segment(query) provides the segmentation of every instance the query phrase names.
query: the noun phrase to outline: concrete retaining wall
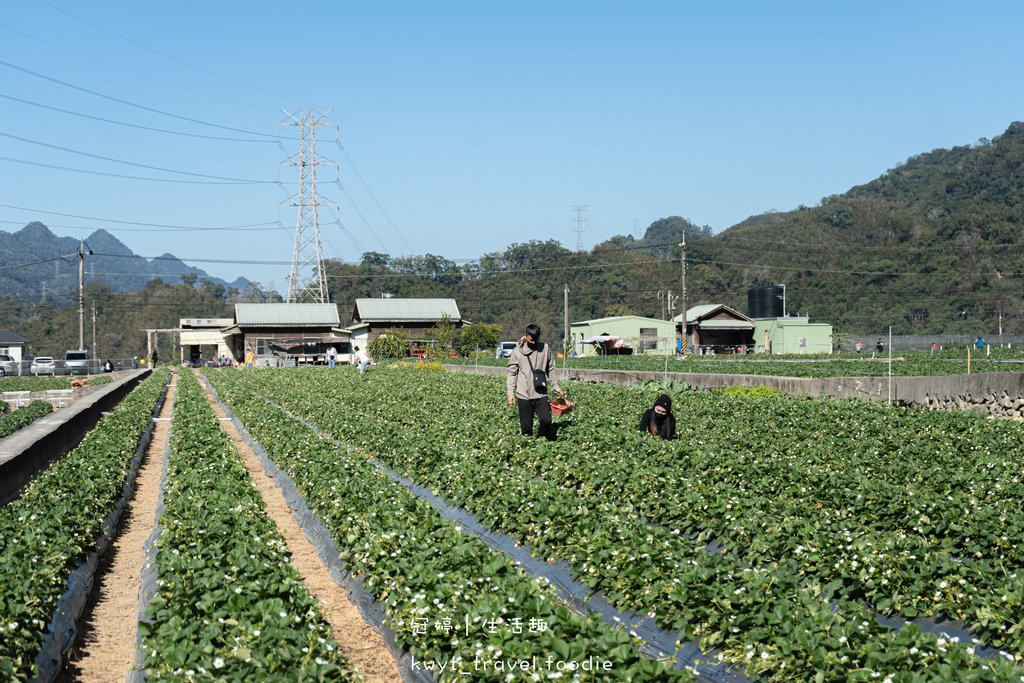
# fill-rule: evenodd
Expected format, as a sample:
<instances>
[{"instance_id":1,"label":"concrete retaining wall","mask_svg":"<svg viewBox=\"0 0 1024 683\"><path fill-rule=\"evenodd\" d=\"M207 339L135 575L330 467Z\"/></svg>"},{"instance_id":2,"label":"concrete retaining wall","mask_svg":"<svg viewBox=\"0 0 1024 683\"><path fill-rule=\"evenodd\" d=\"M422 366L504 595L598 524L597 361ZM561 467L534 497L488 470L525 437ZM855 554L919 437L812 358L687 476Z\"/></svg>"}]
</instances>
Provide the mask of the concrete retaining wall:
<instances>
[{"instance_id":1,"label":"concrete retaining wall","mask_svg":"<svg viewBox=\"0 0 1024 683\"><path fill-rule=\"evenodd\" d=\"M0 505L4 505L19 496L22 489L37 474L78 445L87 433L97 424L103 413L115 407L151 370L142 369L129 372L122 378L98 387L77 400L0 441Z\"/></svg>"},{"instance_id":2,"label":"concrete retaining wall","mask_svg":"<svg viewBox=\"0 0 1024 683\"><path fill-rule=\"evenodd\" d=\"M579 381L602 382L625 386L651 381L684 382L695 388L708 389L732 386L765 386L793 395L828 395L843 398L859 398L873 400L892 400L894 404L942 409L973 410L988 414L1010 417L1024 417L1024 373L999 372L941 376L907 377L848 377L813 379L755 375L610 371L606 370L574 369L567 371L557 370L559 380L570 379ZM446 365L447 370L489 375L505 375L505 367Z\"/></svg>"}]
</instances>

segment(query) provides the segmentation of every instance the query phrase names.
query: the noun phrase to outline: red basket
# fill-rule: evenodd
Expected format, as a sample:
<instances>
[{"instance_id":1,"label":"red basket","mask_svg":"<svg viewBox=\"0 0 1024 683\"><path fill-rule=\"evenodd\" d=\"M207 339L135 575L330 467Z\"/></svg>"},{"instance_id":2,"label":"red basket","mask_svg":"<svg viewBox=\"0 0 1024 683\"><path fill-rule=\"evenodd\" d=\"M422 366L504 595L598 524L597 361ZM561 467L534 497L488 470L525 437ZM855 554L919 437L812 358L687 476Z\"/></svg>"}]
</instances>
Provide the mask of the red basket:
<instances>
[{"instance_id":1,"label":"red basket","mask_svg":"<svg viewBox=\"0 0 1024 683\"><path fill-rule=\"evenodd\" d=\"M560 398L550 401L550 407L552 412L556 415L562 415L572 411L575 405L574 403L563 398Z\"/></svg>"}]
</instances>

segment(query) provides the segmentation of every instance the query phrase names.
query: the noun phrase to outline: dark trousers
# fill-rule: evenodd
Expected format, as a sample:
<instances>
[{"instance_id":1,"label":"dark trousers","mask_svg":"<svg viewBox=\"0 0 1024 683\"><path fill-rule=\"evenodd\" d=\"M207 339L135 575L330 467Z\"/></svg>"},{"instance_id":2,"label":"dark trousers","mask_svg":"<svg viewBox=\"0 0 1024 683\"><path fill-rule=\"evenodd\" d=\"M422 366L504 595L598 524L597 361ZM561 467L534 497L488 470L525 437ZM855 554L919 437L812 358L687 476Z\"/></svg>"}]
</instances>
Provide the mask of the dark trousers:
<instances>
[{"instance_id":1,"label":"dark trousers","mask_svg":"<svg viewBox=\"0 0 1024 683\"><path fill-rule=\"evenodd\" d=\"M537 437L543 437L550 441L555 440L555 433L552 427L552 419L549 401L547 397L536 399L527 399L517 398L520 424L522 434L528 436L532 435L534 415L538 417L538 428Z\"/></svg>"}]
</instances>

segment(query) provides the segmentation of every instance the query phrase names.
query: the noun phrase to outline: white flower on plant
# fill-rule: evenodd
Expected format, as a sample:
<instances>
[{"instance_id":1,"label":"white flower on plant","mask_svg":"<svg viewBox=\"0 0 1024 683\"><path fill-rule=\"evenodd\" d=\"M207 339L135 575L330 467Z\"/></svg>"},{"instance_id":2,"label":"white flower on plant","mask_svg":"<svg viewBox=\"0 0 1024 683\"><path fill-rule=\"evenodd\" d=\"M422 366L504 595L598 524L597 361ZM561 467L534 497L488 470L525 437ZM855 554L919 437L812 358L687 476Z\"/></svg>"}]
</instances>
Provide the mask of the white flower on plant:
<instances>
[{"instance_id":1,"label":"white flower on plant","mask_svg":"<svg viewBox=\"0 0 1024 683\"><path fill-rule=\"evenodd\" d=\"M223 658L221 657L216 657L213 663L214 668L218 669L223 667L225 663Z\"/></svg>"}]
</instances>

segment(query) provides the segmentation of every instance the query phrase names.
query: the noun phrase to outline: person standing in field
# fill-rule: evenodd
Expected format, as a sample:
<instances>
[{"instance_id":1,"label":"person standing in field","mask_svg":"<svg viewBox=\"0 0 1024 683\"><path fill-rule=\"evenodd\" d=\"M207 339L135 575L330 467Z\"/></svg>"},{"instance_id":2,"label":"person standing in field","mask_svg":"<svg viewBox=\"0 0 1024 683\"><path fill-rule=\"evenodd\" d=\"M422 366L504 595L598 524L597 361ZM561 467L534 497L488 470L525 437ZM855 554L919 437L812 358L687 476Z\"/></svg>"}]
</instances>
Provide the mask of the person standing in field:
<instances>
[{"instance_id":1,"label":"person standing in field","mask_svg":"<svg viewBox=\"0 0 1024 683\"><path fill-rule=\"evenodd\" d=\"M327 349L326 355L328 363L329 368L333 370L335 368L337 355L337 350L333 345Z\"/></svg>"},{"instance_id":2,"label":"person standing in field","mask_svg":"<svg viewBox=\"0 0 1024 683\"><path fill-rule=\"evenodd\" d=\"M535 416L538 421L537 437L543 437L550 441L555 439L548 396L549 386L559 395L564 394L553 375L555 370L554 358L549 346L540 341L541 330L537 325L532 324L527 327L524 335L518 342L509 357L507 376L507 401L509 406L518 403L521 434L531 437Z\"/></svg>"},{"instance_id":3,"label":"person standing in field","mask_svg":"<svg viewBox=\"0 0 1024 683\"><path fill-rule=\"evenodd\" d=\"M158 361L158 352L155 347L152 352L151 359L151 367L156 368Z\"/></svg>"},{"instance_id":4,"label":"person standing in field","mask_svg":"<svg viewBox=\"0 0 1024 683\"><path fill-rule=\"evenodd\" d=\"M884 344L883 340L880 336L876 344L876 350L879 354L883 353L884 349Z\"/></svg>"}]
</instances>

